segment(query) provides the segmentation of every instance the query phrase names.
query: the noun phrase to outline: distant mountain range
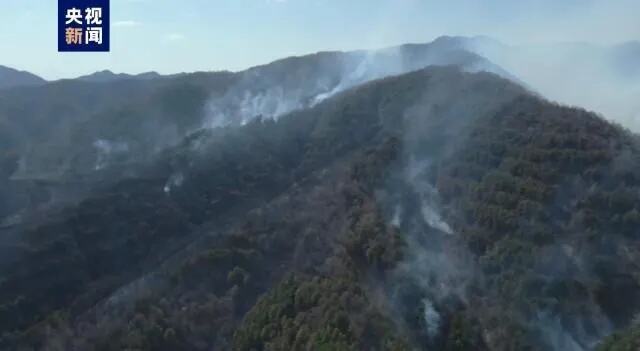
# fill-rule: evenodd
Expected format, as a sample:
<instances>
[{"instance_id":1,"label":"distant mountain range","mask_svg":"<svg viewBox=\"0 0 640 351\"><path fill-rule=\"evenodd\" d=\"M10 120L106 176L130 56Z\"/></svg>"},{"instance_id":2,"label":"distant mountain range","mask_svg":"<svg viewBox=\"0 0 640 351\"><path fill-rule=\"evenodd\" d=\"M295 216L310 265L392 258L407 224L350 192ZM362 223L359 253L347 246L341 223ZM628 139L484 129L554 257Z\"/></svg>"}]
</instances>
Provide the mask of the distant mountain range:
<instances>
[{"instance_id":1,"label":"distant mountain range","mask_svg":"<svg viewBox=\"0 0 640 351\"><path fill-rule=\"evenodd\" d=\"M44 79L31 73L24 71L20 71L7 67L0 65L0 89L10 88L14 87L31 86L36 86L45 84L46 82Z\"/></svg>"},{"instance_id":2,"label":"distant mountain range","mask_svg":"<svg viewBox=\"0 0 640 351\"><path fill-rule=\"evenodd\" d=\"M19 71L15 69L4 66L0 66L0 89L13 88L13 87L38 86L48 83L50 82L34 74L24 71ZM166 77L175 77L183 74L163 75L156 72L147 72L133 75L124 73L114 73L108 69L79 77L72 79L81 81L99 83L105 83L120 80L133 80L137 79L142 80L152 79Z\"/></svg>"},{"instance_id":3,"label":"distant mountain range","mask_svg":"<svg viewBox=\"0 0 640 351\"><path fill-rule=\"evenodd\" d=\"M123 73L116 74L109 70L103 70L95 73L83 76L76 78L76 79L84 81L93 82L110 82L118 80L135 79L152 79L162 77L159 73L155 72L151 72L141 73L136 75L132 75Z\"/></svg>"}]
</instances>

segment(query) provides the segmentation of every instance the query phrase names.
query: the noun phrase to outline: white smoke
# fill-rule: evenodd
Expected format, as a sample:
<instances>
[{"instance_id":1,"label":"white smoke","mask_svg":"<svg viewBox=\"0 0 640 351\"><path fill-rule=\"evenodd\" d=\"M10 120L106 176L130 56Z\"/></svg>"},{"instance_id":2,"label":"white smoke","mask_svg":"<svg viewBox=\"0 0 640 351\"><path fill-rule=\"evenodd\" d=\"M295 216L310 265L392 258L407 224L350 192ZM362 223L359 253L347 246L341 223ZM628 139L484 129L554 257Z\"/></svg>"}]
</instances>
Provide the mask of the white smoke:
<instances>
[{"instance_id":1,"label":"white smoke","mask_svg":"<svg viewBox=\"0 0 640 351\"><path fill-rule=\"evenodd\" d=\"M424 320L426 327L427 334L431 338L435 338L438 334L440 330L441 318L440 314L438 313L433 304L429 299L425 298L422 300L424 311Z\"/></svg>"},{"instance_id":2,"label":"white smoke","mask_svg":"<svg viewBox=\"0 0 640 351\"><path fill-rule=\"evenodd\" d=\"M535 322L535 326L542 335L545 342L552 350L565 351L585 351L595 349L602 336L601 334L611 329L609 322L601 323L597 326L598 333L595 334L582 330L582 342L575 337L571 332L570 334L563 325L560 317L545 311L538 313ZM563 319L572 319L570 317ZM584 340L587 340L586 345Z\"/></svg>"},{"instance_id":3,"label":"white smoke","mask_svg":"<svg viewBox=\"0 0 640 351\"><path fill-rule=\"evenodd\" d=\"M421 202L421 211L423 218L428 225L445 233L449 234L453 234L453 232L449 225L443 219L434 204L438 196L437 191L432 184L427 181L423 175L428 170L431 165L430 160L419 162L412 158L406 170L406 175L409 181L413 186L420 198Z\"/></svg>"},{"instance_id":4,"label":"white smoke","mask_svg":"<svg viewBox=\"0 0 640 351\"><path fill-rule=\"evenodd\" d=\"M410 72L430 66L457 65L463 70L468 72L489 71L509 78L509 74L487 61L468 52L464 52L460 46L450 42L446 38L429 44L407 45L377 50L340 53L321 53L303 58L294 58L251 69L240 73L240 77L224 94L213 96L208 103L204 128L213 128L245 124L258 117L276 119L294 110L311 107L346 90L374 80ZM286 69L287 74L281 73Z\"/></svg>"},{"instance_id":5,"label":"white smoke","mask_svg":"<svg viewBox=\"0 0 640 351\"><path fill-rule=\"evenodd\" d=\"M205 122L205 127L211 128L223 127L231 125L245 125L253 119L259 117L272 118L276 119L281 116L296 109L303 108L302 97L287 91L282 87L274 86L262 91L252 91L248 90L242 91L242 87L233 89L222 97L211 100L208 104L208 116Z\"/></svg>"},{"instance_id":6,"label":"white smoke","mask_svg":"<svg viewBox=\"0 0 640 351\"><path fill-rule=\"evenodd\" d=\"M96 170L101 170L105 168L117 157L121 155L129 152L129 147L128 143L124 142L118 142L101 139L94 141L93 145L97 152L95 165L94 168Z\"/></svg>"},{"instance_id":7,"label":"white smoke","mask_svg":"<svg viewBox=\"0 0 640 351\"><path fill-rule=\"evenodd\" d=\"M465 304L469 302L469 288L472 282L480 276L465 247L458 242L453 230L443 218L440 212L440 202L437 190L427 179L433 165L430 159L420 160L410 157L400 173L401 182L405 184L398 189L408 189L395 191L392 184L388 194L403 194L391 201L397 202L391 206L391 224L402 232L407 245L404 258L396 267L392 274L390 299L402 316L398 318L398 323L403 324L409 319L419 317L424 321L420 324L423 329L418 332L429 342L435 341L442 331L442 325L446 317L438 310L453 301ZM416 310L422 313L418 316L412 315ZM406 298L417 294L419 299Z\"/></svg>"},{"instance_id":8,"label":"white smoke","mask_svg":"<svg viewBox=\"0 0 640 351\"><path fill-rule=\"evenodd\" d=\"M183 183L185 178L183 173L181 171L170 176L165 185L163 189L163 191L167 194L171 192L174 188L182 186Z\"/></svg>"},{"instance_id":9,"label":"white smoke","mask_svg":"<svg viewBox=\"0 0 640 351\"><path fill-rule=\"evenodd\" d=\"M429 225L448 234L452 234L453 233L451 229L447 223L443 221L440 215L434 208L430 206L428 202L424 202L422 208L422 213L425 220Z\"/></svg>"},{"instance_id":10,"label":"white smoke","mask_svg":"<svg viewBox=\"0 0 640 351\"><path fill-rule=\"evenodd\" d=\"M314 99L314 104L319 103L341 92L366 82L410 71L410 69L403 66L401 48L391 48L381 50L352 53L351 55L355 60L355 64L347 74L330 90L317 95ZM431 65L425 61L424 67Z\"/></svg>"},{"instance_id":11,"label":"white smoke","mask_svg":"<svg viewBox=\"0 0 640 351\"><path fill-rule=\"evenodd\" d=\"M402 218L402 208L398 205L396 205L391 221L391 225L397 228L400 227L401 222Z\"/></svg>"},{"instance_id":12,"label":"white smoke","mask_svg":"<svg viewBox=\"0 0 640 351\"><path fill-rule=\"evenodd\" d=\"M640 68L640 43L635 42L609 47L578 43L509 46L487 38L474 38L466 41L466 48L487 58L513 74L535 91L549 99L563 104L582 107L596 112L634 131L640 131Z\"/></svg>"}]
</instances>

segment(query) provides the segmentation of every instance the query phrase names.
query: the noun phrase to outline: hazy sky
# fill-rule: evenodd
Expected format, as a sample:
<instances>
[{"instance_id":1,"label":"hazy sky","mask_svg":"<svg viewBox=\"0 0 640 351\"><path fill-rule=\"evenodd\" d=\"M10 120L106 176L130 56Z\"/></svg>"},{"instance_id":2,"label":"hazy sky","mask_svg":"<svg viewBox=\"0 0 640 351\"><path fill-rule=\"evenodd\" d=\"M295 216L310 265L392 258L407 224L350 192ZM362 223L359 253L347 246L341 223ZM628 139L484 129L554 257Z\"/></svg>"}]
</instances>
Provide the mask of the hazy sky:
<instances>
[{"instance_id":1,"label":"hazy sky","mask_svg":"<svg viewBox=\"0 0 640 351\"><path fill-rule=\"evenodd\" d=\"M286 56L319 51L382 47L409 42L427 42L441 35L487 35L512 44L538 42L585 41L607 44L640 39L640 0L243 0L112 0L111 53L57 53L56 0L0 0L0 64L31 71L48 79L76 76L103 69L133 73L154 70L164 73L201 70L238 70Z\"/></svg>"}]
</instances>

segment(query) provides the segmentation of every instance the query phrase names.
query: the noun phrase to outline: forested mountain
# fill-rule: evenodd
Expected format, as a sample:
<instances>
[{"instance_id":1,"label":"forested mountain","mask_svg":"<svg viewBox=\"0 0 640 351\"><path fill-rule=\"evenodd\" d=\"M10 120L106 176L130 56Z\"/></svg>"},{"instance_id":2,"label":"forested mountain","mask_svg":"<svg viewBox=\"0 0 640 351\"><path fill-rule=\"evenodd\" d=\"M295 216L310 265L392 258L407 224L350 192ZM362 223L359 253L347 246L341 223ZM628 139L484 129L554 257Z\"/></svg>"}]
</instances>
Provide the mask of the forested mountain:
<instances>
[{"instance_id":1,"label":"forested mountain","mask_svg":"<svg viewBox=\"0 0 640 351\"><path fill-rule=\"evenodd\" d=\"M493 74L464 72L458 67L435 67L368 83L276 119L256 118L244 125L202 130L151 158L126 167L134 169L128 177L92 190L86 200L5 232L2 279L0 290L2 348L18 350L296 350L591 350L611 332L629 326L640 307L637 246L640 200L640 162L636 137L586 111L552 104Z\"/></svg>"},{"instance_id":2,"label":"forested mountain","mask_svg":"<svg viewBox=\"0 0 640 351\"><path fill-rule=\"evenodd\" d=\"M104 71L73 80L60 80L40 86L0 90L0 163L5 165L0 186L0 223L18 221L34 208L81 199L93 186L129 175L136 170L135 165L155 156L167 147L175 146L185 137L201 129L245 124L256 118L276 118L294 110L310 107L333 95L351 87L382 77L408 72L432 65L457 65L467 71L486 70L506 76L506 72L477 55L463 50L454 42L444 37L429 44L405 45L376 51L328 52L285 59L237 73L223 72L205 72L164 76L145 74L135 76Z\"/></svg>"},{"instance_id":3,"label":"forested mountain","mask_svg":"<svg viewBox=\"0 0 640 351\"><path fill-rule=\"evenodd\" d=\"M202 127L233 125L245 123L259 116L274 118L296 109L309 107L338 92L373 79L408 72L431 65L458 65L469 71L489 70L496 73L507 74L481 57L444 42L437 41L431 44L409 45L376 51L344 52L327 52L301 57L289 58L237 73L197 73L168 76L144 75L133 76L103 71L74 80L57 81L40 87L5 90L0 92L0 142L2 147L20 155L21 166L17 175L50 174L60 175L71 171L86 172L103 166L101 161L112 158L132 161L152 155L155 151L174 144L186 135Z\"/></svg>"},{"instance_id":4,"label":"forested mountain","mask_svg":"<svg viewBox=\"0 0 640 351\"><path fill-rule=\"evenodd\" d=\"M0 89L10 88L14 87L25 86L31 86L42 85L46 83L44 79L28 72L24 71L20 71L4 66L0 65Z\"/></svg>"},{"instance_id":5,"label":"forested mountain","mask_svg":"<svg viewBox=\"0 0 640 351\"><path fill-rule=\"evenodd\" d=\"M0 90L0 350L147 350L152 351L207 350L539 350L543 351L634 350L640 345L637 316L640 311L640 146L636 135L592 112L551 102L529 90L530 84L478 55L466 38L444 37L429 44L413 44L375 51L329 52L285 59L240 72L202 72L169 76L116 74L106 71L75 79ZM610 56L625 61L635 54L631 43Z\"/></svg>"}]
</instances>

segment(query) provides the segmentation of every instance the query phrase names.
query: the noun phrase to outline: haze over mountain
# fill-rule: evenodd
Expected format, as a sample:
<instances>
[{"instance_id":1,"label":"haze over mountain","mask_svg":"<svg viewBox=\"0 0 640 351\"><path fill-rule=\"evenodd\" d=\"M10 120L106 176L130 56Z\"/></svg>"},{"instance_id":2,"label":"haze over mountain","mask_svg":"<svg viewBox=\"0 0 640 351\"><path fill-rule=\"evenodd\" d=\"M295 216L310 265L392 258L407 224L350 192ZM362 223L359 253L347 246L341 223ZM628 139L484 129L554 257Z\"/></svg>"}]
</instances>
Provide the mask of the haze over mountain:
<instances>
[{"instance_id":1,"label":"haze over mountain","mask_svg":"<svg viewBox=\"0 0 640 351\"><path fill-rule=\"evenodd\" d=\"M293 110L309 107L343 90L374 79L407 72L431 65L458 65L469 71L488 70L508 77L508 73L479 56L452 46L446 40L422 45L407 45L375 51L341 52L325 52L302 57L290 58L236 73L198 73L159 77L154 74L132 76L105 71L74 80L57 81L38 88L0 92L0 131L5 147L19 154L20 164L17 175L22 178L40 174L60 175L71 170L78 173L104 168L103 162L143 159L163 148L174 144L186 135L198 129L243 124L257 117L276 118ZM35 143L45 147L30 147Z\"/></svg>"},{"instance_id":2,"label":"haze over mountain","mask_svg":"<svg viewBox=\"0 0 640 351\"><path fill-rule=\"evenodd\" d=\"M106 71L88 77L0 91L0 348L10 350L488 350L632 350L639 340L634 324L640 309L640 148L637 135L588 111L548 101L540 79L529 81L516 50L482 38L443 37L429 44L410 44L376 51L326 52L281 60L240 72L205 72L166 77L117 75ZM633 59L634 44L608 50L606 64L621 68L632 86ZM514 66L506 69L494 63L503 58ZM583 61L597 62L589 48Z\"/></svg>"},{"instance_id":3,"label":"haze over mountain","mask_svg":"<svg viewBox=\"0 0 640 351\"><path fill-rule=\"evenodd\" d=\"M552 100L565 104L584 107L597 112L629 128L637 131L640 127L640 108L638 104L640 73L640 41L631 41L610 46L590 44L585 42L570 42L530 45L509 45L488 37L442 37L435 41L440 49L473 52L493 62L496 66L491 71L502 70L501 75L509 75L535 91ZM391 51L411 50L409 45L401 48L365 52L371 57L365 59L358 67L345 67L345 71L351 71L350 75L357 81L357 75L362 73L367 60L388 61L375 63L382 72L367 72L372 77L379 77L408 71L398 68L398 58L394 64ZM126 79L147 79L161 77L155 72L136 74L116 73L106 70L76 78L84 81L105 82ZM268 94L280 94L275 87L258 101L253 101L259 110L261 105L270 105L267 110L282 108L286 111L300 103L293 100L294 106L278 106ZM43 79L29 80L28 85L43 84ZM250 85L253 78L247 77L245 81ZM362 62L362 58L354 57L354 62ZM427 46L418 43L415 48ZM215 124L221 122L215 119L211 123ZM256 72L254 68L245 72ZM246 89L241 86L235 89L240 90ZM355 51L351 56L358 56ZM6 83L8 79L0 79Z\"/></svg>"},{"instance_id":4,"label":"haze over mountain","mask_svg":"<svg viewBox=\"0 0 640 351\"><path fill-rule=\"evenodd\" d=\"M634 41L611 46L594 45L587 43L566 43L531 45L507 45L488 38L459 38L462 45L469 50L485 57L516 76L528 85L533 90L552 100L562 103L586 108L598 112L607 118L635 131L640 131L640 42Z\"/></svg>"}]
</instances>

